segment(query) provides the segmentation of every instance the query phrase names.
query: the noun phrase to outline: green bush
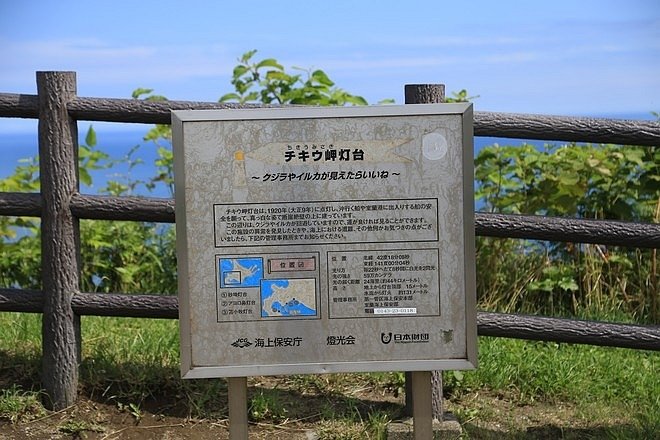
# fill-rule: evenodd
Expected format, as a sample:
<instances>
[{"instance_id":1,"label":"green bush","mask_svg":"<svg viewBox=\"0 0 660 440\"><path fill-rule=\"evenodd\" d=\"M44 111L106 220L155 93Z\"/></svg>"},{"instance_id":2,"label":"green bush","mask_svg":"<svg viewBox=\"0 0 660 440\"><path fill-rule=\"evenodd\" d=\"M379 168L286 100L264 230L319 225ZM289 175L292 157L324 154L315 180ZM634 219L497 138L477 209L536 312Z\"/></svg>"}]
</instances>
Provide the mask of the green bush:
<instances>
[{"instance_id":1,"label":"green bush","mask_svg":"<svg viewBox=\"0 0 660 440\"><path fill-rule=\"evenodd\" d=\"M488 212L653 222L660 222L660 149L611 145L547 145L541 149L529 144L517 146L489 146L480 151L475 160L475 198L480 209ZM490 310L612 319L626 321L658 323L657 251L589 245L477 237L477 288L480 307ZM82 291L174 294L176 290L175 232L173 226L139 222L81 221ZM230 81L235 90L220 97L221 102L276 104L339 105L365 105L367 100L339 88L321 69L288 71L275 59L254 60L256 51L249 51L239 58ZM40 288L40 268L39 221L32 218L0 217L0 282L6 287ZM171 132L169 125L156 125L143 137L157 148L156 173L146 181L123 179L109 181L101 193L116 195L132 194L143 186L147 192L164 184L173 195ZM122 159L113 159L97 146L96 132L90 125L84 144L80 148L80 179L86 185L92 184L92 171L110 168L120 163L131 168L144 165L136 158L138 146ZM38 161L31 159L20 164L12 175L0 181L0 191L38 192ZM158 101L167 100L150 89L140 88L133 92L133 98ZM474 98L462 89L447 101L464 101Z\"/></svg>"}]
</instances>

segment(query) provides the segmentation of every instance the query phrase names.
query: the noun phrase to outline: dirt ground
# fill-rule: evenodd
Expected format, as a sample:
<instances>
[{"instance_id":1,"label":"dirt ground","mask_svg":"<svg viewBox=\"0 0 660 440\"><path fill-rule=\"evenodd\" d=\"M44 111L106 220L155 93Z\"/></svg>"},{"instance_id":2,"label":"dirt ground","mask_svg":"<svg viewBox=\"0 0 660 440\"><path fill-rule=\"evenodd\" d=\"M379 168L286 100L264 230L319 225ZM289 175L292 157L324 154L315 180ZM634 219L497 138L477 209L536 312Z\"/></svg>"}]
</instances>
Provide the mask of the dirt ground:
<instances>
[{"instance_id":1,"label":"dirt ground","mask_svg":"<svg viewBox=\"0 0 660 440\"><path fill-rule=\"evenodd\" d=\"M177 402L167 399L146 402L137 410L115 402L104 402L81 396L77 404L65 410L39 414L36 418L15 423L0 419L0 439L78 439L103 440L132 439L140 440L153 439L229 439L228 421L226 417L198 419L185 416ZM572 405L539 403L524 405L514 403L503 396L480 391L462 397L457 401L445 401L446 408L459 418L463 426L465 438L502 440L526 438L535 439L557 439L608 438L614 428L625 435L627 423L624 416L613 415L607 422L591 420L588 415L579 414ZM256 439L308 440L318 438L316 433L323 432L322 406L327 408L328 404L340 406L346 402L340 395L335 402L329 396L295 395L287 395L285 390L282 404L291 408L290 416L276 421L252 422L249 427L249 437ZM395 415L402 410L402 398L372 390L359 390L350 397L372 409L377 408ZM367 434L342 434L341 429L326 426L324 438L367 438ZM219 408L219 415L227 409Z\"/></svg>"}]
</instances>

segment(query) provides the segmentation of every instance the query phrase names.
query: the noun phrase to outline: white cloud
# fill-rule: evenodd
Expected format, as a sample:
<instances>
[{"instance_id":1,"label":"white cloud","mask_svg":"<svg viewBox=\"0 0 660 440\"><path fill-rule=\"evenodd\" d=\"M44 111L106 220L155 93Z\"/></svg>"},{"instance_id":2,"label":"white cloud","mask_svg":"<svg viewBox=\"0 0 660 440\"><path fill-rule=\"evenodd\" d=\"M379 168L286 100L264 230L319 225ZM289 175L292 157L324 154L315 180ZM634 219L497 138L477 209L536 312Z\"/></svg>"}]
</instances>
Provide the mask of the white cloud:
<instances>
[{"instance_id":1,"label":"white cloud","mask_svg":"<svg viewBox=\"0 0 660 440\"><path fill-rule=\"evenodd\" d=\"M234 63L234 54L230 55L225 47L216 45L161 46L150 46L144 45L132 46L110 45L95 39L13 42L5 40L0 42L4 49L0 73L0 82L12 92L22 92L26 86L34 88L34 72L46 70L65 70L76 71L80 79L89 85L107 84L136 86L136 83L151 84L163 81L187 80L192 81L200 77L228 75Z\"/></svg>"},{"instance_id":2,"label":"white cloud","mask_svg":"<svg viewBox=\"0 0 660 440\"><path fill-rule=\"evenodd\" d=\"M358 57L353 57L342 59L332 59L318 60L315 65L323 66L323 69L334 70L369 71L377 69L402 69L421 68L447 66L458 64L462 62L462 58L450 56L440 57L432 56L426 57L383 57L367 59Z\"/></svg>"},{"instance_id":3,"label":"white cloud","mask_svg":"<svg viewBox=\"0 0 660 440\"><path fill-rule=\"evenodd\" d=\"M379 35L375 43L382 44L392 47L425 48L467 48L480 47L478 48L509 46L520 44L528 40L515 36L509 36L501 35L473 36L439 35L394 38L387 36Z\"/></svg>"}]
</instances>

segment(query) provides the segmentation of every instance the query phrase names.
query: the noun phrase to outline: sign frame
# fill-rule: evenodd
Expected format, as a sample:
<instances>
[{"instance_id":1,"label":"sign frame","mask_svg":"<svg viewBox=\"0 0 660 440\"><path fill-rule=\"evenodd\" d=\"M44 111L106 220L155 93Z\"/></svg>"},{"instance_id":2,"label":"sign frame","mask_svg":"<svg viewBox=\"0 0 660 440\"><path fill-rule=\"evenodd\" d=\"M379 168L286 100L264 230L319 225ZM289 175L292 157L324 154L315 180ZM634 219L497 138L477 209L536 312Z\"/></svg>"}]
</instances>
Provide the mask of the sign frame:
<instances>
[{"instance_id":1,"label":"sign frame","mask_svg":"<svg viewBox=\"0 0 660 440\"><path fill-rule=\"evenodd\" d=\"M419 371L472 369L477 367L477 348L473 169L473 112L471 104L463 103L446 104L425 104L394 106L348 107L293 107L246 109L200 110L172 111L172 124L174 159L179 298L179 311L181 346L181 373L183 378L238 377L264 375L383 371ZM458 302L463 315L459 321L463 324L457 333L462 339L460 353L455 353L450 357L427 356L415 359L375 360L346 359L335 361L275 362L271 363L223 365L210 365L198 361L195 353L203 353L204 349L196 346L195 338L201 326L195 312L195 295L200 295L200 290L190 277L197 269L191 261L199 250L191 248L190 224L197 222L196 216L187 210L200 188L193 188L195 176L189 169L186 143L190 135L186 131L186 125L194 133L194 124L218 124L257 121L295 121L318 121L359 118L376 123L382 118L417 118L454 118L460 122L460 146L450 145L449 148L458 148L462 165L460 181L453 182L460 191L461 206L451 208L461 219L461 234L456 240L461 242L462 262L456 262L462 272L462 284L452 287L463 291L451 299ZM216 259L213 264L216 268L225 248L217 246L218 225L215 219L217 206L238 205L236 201L218 200L210 209L214 218L214 230L209 232ZM215 336L222 335L221 327L241 325L234 322L216 323ZM270 252L267 247L261 248L257 246L246 252L255 254ZM320 325L329 319L322 308L317 320ZM257 205L276 202L262 200L251 203L243 201L242 205ZM325 265L318 271L329 270L329 253ZM241 245L227 250L229 257ZM438 152L433 150L423 152L428 157ZM314 200L296 201L290 203L314 203ZM391 246L382 252L391 252L397 249ZM298 253L305 245L298 245L294 250ZM314 252L309 251L304 255L309 258ZM219 346L208 348L215 351L220 350ZM330 274L321 275L328 281ZM407 246L404 251L416 250ZM342 198L340 202L352 202ZM323 199L321 203L333 203ZM436 232L441 233L439 223ZM338 252L333 247L329 252ZM378 199L378 203L388 199ZM288 203L279 199L278 203ZM420 198L414 195L410 199Z\"/></svg>"}]
</instances>

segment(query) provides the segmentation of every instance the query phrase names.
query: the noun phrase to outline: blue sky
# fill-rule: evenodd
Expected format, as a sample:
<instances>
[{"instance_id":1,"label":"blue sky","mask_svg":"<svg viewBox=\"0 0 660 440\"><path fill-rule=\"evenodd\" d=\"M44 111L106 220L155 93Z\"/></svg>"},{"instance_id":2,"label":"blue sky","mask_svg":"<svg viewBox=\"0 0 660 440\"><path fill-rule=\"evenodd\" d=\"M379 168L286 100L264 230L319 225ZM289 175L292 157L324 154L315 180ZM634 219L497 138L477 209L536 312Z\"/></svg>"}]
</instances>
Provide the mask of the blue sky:
<instances>
[{"instance_id":1,"label":"blue sky","mask_svg":"<svg viewBox=\"0 0 660 440\"><path fill-rule=\"evenodd\" d=\"M450 1L330 1L321 3L293 0L284 2L164 1L72 1L0 0L0 92L34 94L36 70L73 70L78 72L78 94L84 96L127 98L136 87L150 87L171 99L212 100L231 90L230 73L238 57L247 50L259 49L257 56L276 58L285 65L324 69L338 85L373 102L390 97L401 103L404 83L445 83L448 91L464 89L479 97L475 102L476 110L571 115L647 114L660 110L660 0ZM24 126L20 120L0 120L0 131L17 130Z\"/></svg>"}]
</instances>

